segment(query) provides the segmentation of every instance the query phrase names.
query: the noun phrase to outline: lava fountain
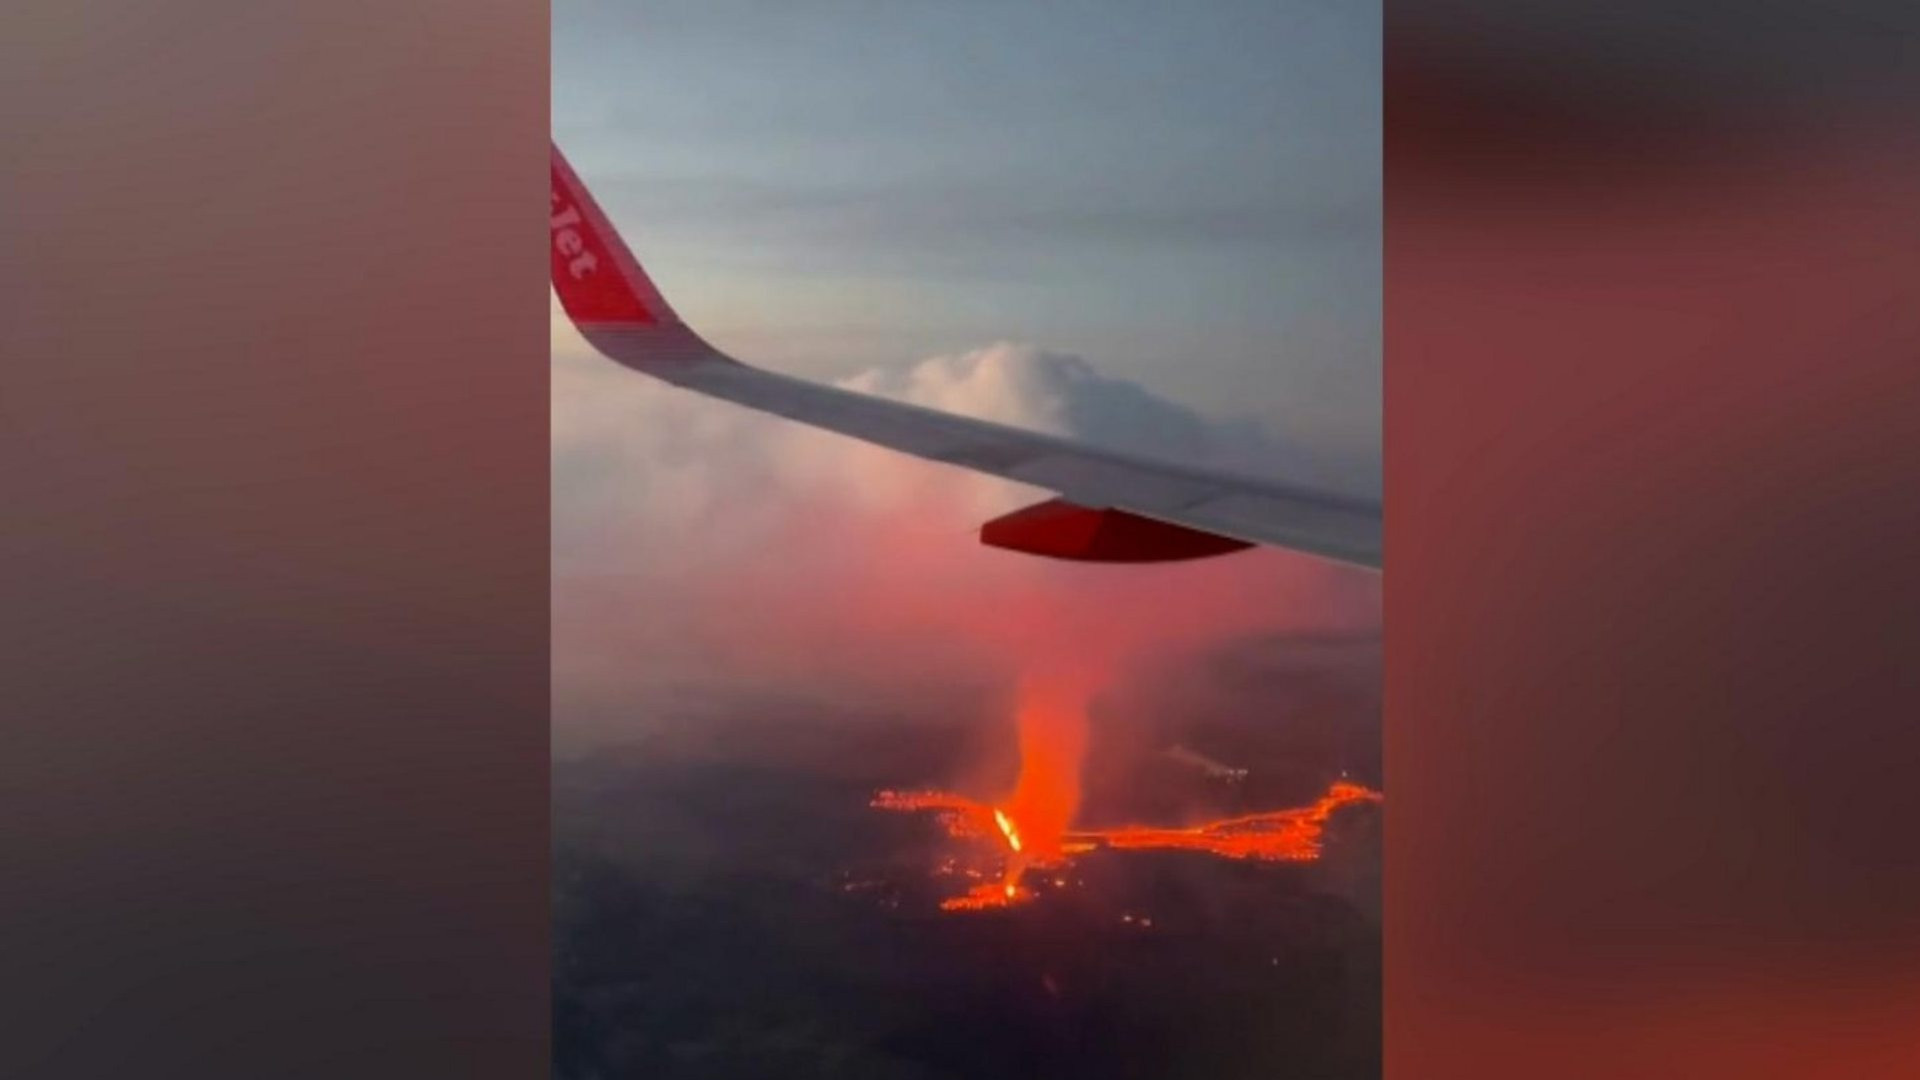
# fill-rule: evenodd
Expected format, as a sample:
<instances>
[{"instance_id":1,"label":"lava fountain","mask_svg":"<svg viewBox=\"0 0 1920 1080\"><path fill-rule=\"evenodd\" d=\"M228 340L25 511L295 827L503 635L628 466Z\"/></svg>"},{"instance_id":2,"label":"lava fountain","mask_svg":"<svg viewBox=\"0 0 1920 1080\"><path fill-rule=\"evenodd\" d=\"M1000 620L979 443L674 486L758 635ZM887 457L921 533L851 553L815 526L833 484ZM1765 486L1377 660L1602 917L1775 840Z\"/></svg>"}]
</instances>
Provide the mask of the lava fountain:
<instances>
[{"instance_id":1,"label":"lava fountain","mask_svg":"<svg viewBox=\"0 0 1920 1080\"><path fill-rule=\"evenodd\" d=\"M1069 672L1031 675L1020 684L1016 716L1020 762L1018 780L1003 809L993 811L1014 854L1040 863L1059 859L1062 840L1077 811L1081 794L1081 767L1088 739L1087 707L1091 696L1091 680Z\"/></svg>"},{"instance_id":2,"label":"lava fountain","mask_svg":"<svg viewBox=\"0 0 1920 1080\"><path fill-rule=\"evenodd\" d=\"M1088 706L1096 681L1077 671L1058 669L1033 672L1020 682L1015 709L1020 766L1013 790L997 806L942 792L879 792L871 804L880 809L935 812L950 835L972 839L999 839L1006 847L1003 873L999 881L980 884L964 895L947 900L942 906L950 910L1006 906L1032 895L1019 882L1029 867L1056 865L1068 852L1067 834L1080 803L1082 762L1088 741Z\"/></svg>"}]
</instances>

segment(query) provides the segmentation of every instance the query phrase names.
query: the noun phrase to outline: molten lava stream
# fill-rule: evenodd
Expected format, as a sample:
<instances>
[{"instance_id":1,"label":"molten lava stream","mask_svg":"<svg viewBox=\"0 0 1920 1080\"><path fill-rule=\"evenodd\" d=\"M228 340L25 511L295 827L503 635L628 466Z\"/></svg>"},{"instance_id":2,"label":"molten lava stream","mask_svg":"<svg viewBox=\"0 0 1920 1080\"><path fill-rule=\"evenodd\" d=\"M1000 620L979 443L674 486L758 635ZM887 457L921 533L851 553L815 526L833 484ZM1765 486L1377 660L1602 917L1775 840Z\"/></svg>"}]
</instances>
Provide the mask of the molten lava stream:
<instances>
[{"instance_id":1,"label":"molten lava stream","mask_svg":"<svg viewBox=\"0 0 1920 1080\"><path fill-rule=\"evenodd\" d=\"M1004 843L1006 854L1001 880L981 884L941 904L946 910L976 910L1008 906L1034 896L1020 881L1027 869L1052 866L1095 848L1193 850L1229 858L1283 861L1309 861L1319 857L1322 832L1329 817L1344 805L1382 800L1380 793L1341 780L1312 805L1234 817L1182 829L1138 825L1096 830L1070 830L1081 796L1080 769L1088 737L1087 707L1094 681L1054 672L1027 678L1020 686L1017 713L1021 770L1012 793L998 806L947 793L881 791L871 805L884 810L933 812L951 837Z\"/></svg>"},{"instance_id":2,"label":"molten lava stream","mask_svg":"<svg viewBox=\"0 0 1920 1080\"><path fill-rule=\"evenodd\" d=\"M954 794L938 792L881 792L872 803L877 808L900 811L934 811L951 837L972 840L999 839L1006 847L1005 871L1000 881L983 883L941 904L945 910L977 910L1007 906L1032 898L1032 891L1019 885L1025 870L1057 864L1099 847L1121 850L1190 850L1227 858L1273 861L1311 861L1320 857L1325 824L1343 806L1382 802L1383 795L1361 785L1341 780L1309 806L1232 817L1185 828L1134 826L1063 832L1055 842L1056 856L1037 856L1024 841L1020 821L1009 811Z\"/></svg>"},{"instance_id":3,"label":"molten lava stream","mask_svg":"<svg viewBox=\"0 0 1920 1080\"><path fill-rule=\"evenodd\" d=\"M992 908L1007 907L1031 898L1031 892L1018 886L1014 879L975 886L963 895L943 900L940 905L941 909L950 911L981 910Z\"/></svg>"},{"instance_id":4,"label":"molten lava stream","mask_svg":"<svg viewBox=\"0 0 1920 1080\"><path fill-rule=\"evenodd\" d=\"M1382 794L1343 780L1332 785L1326 793L1309 806L1234 817L1187 828L1131 826L1074 833L1070 838L1117 849L1176 849L1195 850L1230 858L1282 861L1310 861L1319 857L1325 824L1335 811L1350 804L1382 801Z\"/></svg>"}]
</instances>

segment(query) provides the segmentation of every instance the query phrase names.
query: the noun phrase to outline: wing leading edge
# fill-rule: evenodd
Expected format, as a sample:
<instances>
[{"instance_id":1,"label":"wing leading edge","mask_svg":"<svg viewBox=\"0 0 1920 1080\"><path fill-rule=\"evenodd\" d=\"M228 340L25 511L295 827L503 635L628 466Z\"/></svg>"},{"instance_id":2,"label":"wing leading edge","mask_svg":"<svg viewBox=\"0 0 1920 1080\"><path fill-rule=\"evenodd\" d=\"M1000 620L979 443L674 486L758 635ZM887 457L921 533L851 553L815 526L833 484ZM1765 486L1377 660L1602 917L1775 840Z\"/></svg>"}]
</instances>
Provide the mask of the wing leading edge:
<instances>
[{"instance_id":1,"label":"wing leading edge","mask_svg":"<svg viewBox=\"0 0 1920 1080\"><path fill-rule=\"evenodd\" d=\"M1363 567L1380 568L1382 527L1379 505L1238 475L1155 460L810 382L740 363L709 345L676 316L556 147L551 152L551 256L553 284L563 307L590 344L615 362L681 387L934 461L957 465L1057 492L1061 499L1020 512L1017 530L997 521L982 532L984 541L1010 547L995 537L1031 535L1036 527L1053 529L1042 544L1017 548L1057 557L1103 559L1102 551L1126 551L1117 561L1144 561L1141 550L1165 550L1169 559L1221 553L1254 543L1276 545Z\"/></svg>"}]
</instances>

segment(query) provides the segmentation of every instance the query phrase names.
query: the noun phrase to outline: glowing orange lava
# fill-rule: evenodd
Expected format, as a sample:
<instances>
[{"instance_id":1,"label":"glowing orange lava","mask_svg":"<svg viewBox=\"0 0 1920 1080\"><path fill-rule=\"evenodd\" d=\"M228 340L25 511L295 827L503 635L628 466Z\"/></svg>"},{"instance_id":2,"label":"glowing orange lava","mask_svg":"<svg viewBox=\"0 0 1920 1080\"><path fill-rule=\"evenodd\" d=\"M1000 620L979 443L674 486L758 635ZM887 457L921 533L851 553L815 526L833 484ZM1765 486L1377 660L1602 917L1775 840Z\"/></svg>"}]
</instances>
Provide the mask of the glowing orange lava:
<instances>
[{"instance_id":1,"label":"glowing orange lava","mask_svg":"<svg viewBox=\"0 0 1920 1080\"><path fill-rule=\"evenodd\" d=\"M1323 829L1332 813L1349 804L1382 801L1381 794L1347 781L1336 782L1312 805L1229 818L1184 828L1132 825L1100 830L1072 830L1081 795L1080 769L1088 738L1088 704L1098 680L1087 676L1092 672L1055 670L1030 675L1021 683L1016 710L1021 769L1012 793L996 805L940 791L878 792L871 805L884 810L932 812L954 838L1004 842L1006 852L1000 880L981 883L941 904L945 910L977 910L1004 907L1032 898L1033 892L1019 883L1027 869L1051 867L1097 848L1192 850L1229 858L1280 861L1311 861L1320 855Z\"/></svg>"},{"instance_id":2,"label":"glowing orange lava","mask_svg":"<svg viewBox=\"0 0 1920 1080\"><path fill-rule=\"evenodd\" d=\"M997 808L993 808L992 815L995 823L1007 841L1011 851L1017 854L1022 852L1023 847L1018 830L1006 813Z\"/></svg>"},{"instance_id":3,"label":"glowing orange lava","mask_svg":"<svg viewBox=\"0 0 1920 1080\"><path fill-rule=\"evenodd\" d=\"M1176 849L1195 850L1230 858L1281 861L1312 861L1321 854L1321 839L1326 822L1337 809L1351 804L1383 801L1383 795L1354 783L1343 781L1334 783L1325 794L1309 806L1228 818L1188 828L1130 826L1072 834L1073 839L1118 849Z\"/></svg>"},{"instance_id":4,"label":"glowing orange lava","mask_svg":"<svg viewBox=\"0 0 1920 1080\"><path fill-rule=\"evenodd\" d=\"M974 840L991 839L998 835L1007 845L1006 871L1001 881L983 883L941 904L944 910L978 910L1003 907L1032 898L1032 892L1018 884L1025 869L1056 865L1074 856L1103 847L1122 850L1168 849L1196 851L1227 858L1272 861L1311 861L1320 857L1325 823L1343 806L1384 801L1381 793L1348 781L1337 781L1312 805L1233 817L1184 828L1131 825L1105 829L1063 831L1055 842L1055 855L1041 856L1022 851L1018 821L1007 811L954 794L941 792L880 792L871 805L885 810L936 812L951 837Z\"/></svg>"},{"instance_id":5,"label":"glowing orange lava","mask_svg":"<svg viewBox=\"0 0 1920 1080\"><path fill-rule=\"evenodd\" d=\"M996 819L998 812L990 806L955 794L933 791L904 792L884 790L876 794L869 805L878 809L908 812L933 812L951 836L958 838L988 838L1002 834Z\"/></svg>"},{"instance_id":6,"label":"glowing orange lava","mask_svg":"<svg viewBox=\"0 0 1920 1080\"><path fill-rule=\"evenodd\" d=\"M981 910L1006 907L1030 898L1031 894L1011 881L977 885L964 894L944 900L940 903L941 910L956 911Z\"/></svg>"},{"instance_id":7,"label":"glowing orange lava","mask_svg":"<svg viewBox=\"0 0 1920 1080\"><path fill-rule=\"evenodd\" d=\"M1053 672L1031 675L1021 683L1016 714L1021 768L1014 790L997 813L1018 828L1008 834L1013 850L1039 863L1060 858L1062 840L1077 811L1081 793L1080 770L1088 735L1087 705L1091 694L1091 681L1071 673Z\"/></svg>"}]
</instances>

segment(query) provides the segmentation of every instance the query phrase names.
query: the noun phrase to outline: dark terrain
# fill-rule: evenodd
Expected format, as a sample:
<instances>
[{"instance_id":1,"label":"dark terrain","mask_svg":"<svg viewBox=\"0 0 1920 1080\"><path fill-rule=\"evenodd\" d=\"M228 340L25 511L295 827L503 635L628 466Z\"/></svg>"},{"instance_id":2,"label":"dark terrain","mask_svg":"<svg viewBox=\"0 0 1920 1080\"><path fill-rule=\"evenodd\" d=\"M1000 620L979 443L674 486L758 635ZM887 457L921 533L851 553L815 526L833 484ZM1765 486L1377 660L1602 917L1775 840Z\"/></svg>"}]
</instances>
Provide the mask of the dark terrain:
<instances>
[{"instance_id":1,"label":"dark terrain","mask_svg":"<svg viewBox=\"0 0 1920 1080\"><path fill-rule=\"evenodd\" d=\"M1374 1077L1380 1073L1379 810L1345 810L1329 831L1327 855L1314 865L1249 864L1178 852L1095 852L1035 881L1042 895L1010 910L946 913L937 904L969 883L933 871L950 859L991 868L995 854L950 839L926 816L877 812L866 805L875 788L943 783L951 763L979 750L975 724L827 723L784 716L776 707L754 722L716 723L555 764L554 1069L557 1078L879 1078ZM1159 816L1177 806L1229 813L1307 802L1340 769L1377 784L1376 699L1330 691L1291 698L1288 724L1246 723L1242 739L1196 695L1188 741L1254 772L1244 785L1209 783L1146 753L1102 783L1091 759L1088 807L1110 817ZM1208 679L1215 687L1275 674L1233 669L1231 662ZM1133 744L1152 746L1159 732L1134 730Z\"/></svg>"}]
</instances>

